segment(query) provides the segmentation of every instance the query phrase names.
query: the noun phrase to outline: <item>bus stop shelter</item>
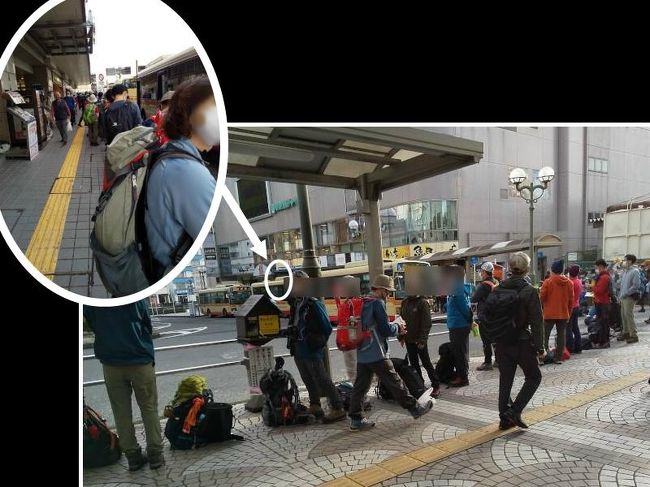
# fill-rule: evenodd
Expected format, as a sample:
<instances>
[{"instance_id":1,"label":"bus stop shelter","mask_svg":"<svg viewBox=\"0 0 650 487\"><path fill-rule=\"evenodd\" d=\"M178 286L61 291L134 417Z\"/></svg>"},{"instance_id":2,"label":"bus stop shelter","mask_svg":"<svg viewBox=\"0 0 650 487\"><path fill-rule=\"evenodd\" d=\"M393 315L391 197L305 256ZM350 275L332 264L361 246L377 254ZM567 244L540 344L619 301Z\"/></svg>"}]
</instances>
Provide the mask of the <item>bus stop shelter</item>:
<instances>
[{"instance_id":1,"label":"bus stop shelter","mask_svg":"<svg viewBox=\"0 0 650 487\"><path fill-rule=\"evenodd\" d=\"M463 260L472 257L478 257L478 258L511 253L515 252L528 250L530 247L530 239L516 239L506 241L450 250L431 253L415 258L416 259L434 264L458 260ZM534 239L534 249L550 247L557 247L563 244L561 238L552 234L543 234Z\"/></svg>"},{"instance_id":2,"label":"bus stop shelter","mask_svg":"<svg viewBox=\"0 0 650 487\"><path fill-rule=\"evenodd\" d=\"M366 215L366 237L370 279L383 272L381 249L379 202L382 192L424 179L456 170L478 163L483 155L483 144L477 141L441 134L418 128L394 127L230 127L229 132L229 154L228 177L294 183L300 186L311 185L356 190L361 200L361 212ZM301 207L301 227L311 232L311 224L304 225L304 218L309 218L308 207Z\"/></svg>"}]
</instances>

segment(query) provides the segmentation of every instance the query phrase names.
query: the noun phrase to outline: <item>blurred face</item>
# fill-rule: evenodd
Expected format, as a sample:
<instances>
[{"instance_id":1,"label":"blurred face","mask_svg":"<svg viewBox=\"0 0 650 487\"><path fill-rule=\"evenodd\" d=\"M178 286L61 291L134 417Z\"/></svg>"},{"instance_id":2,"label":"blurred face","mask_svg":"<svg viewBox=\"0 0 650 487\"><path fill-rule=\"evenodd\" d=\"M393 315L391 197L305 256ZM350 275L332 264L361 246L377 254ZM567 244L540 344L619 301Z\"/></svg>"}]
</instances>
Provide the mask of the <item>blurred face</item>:
<instances>
[{"instance_id":1,"label":"blurred face","mask_svg":"<svg viewBox=\"0 0 650 487\"><path fill-rule=\"evenodd\" d=\"M59 92L55 92L54 95L54 96L56 100L60 100L61 98L61 94Z\"/></svg>"},{"instance_id":2,"label":"blurred face","mask_svg":"<svg viewBox=\"0 0 650 487\"><path fill-rule=\"evenodd\" d=\"M480 274L482 280L486 280L490 277L491 277L486 271L482 270L481 269Z\"/></svg>"},{"instance_id":3,"label":"blurred face","mask_svg":"<svg viewBox=\"0 0 650 487\"><path fill-rule=\"evenodd\" d=\"M386 301L389 296L390 292L388 290L381 288L376 288L374 291L377 296L378 297L384 301Z\"/></svg>"},{"instance_id":4,"label":"blurred face","mask_svg":"<svg viewBox=\"0 0 650 487\"><path fill-rule=\"evenodd\" d=\"M190 122L192 129L192 138L196 139L206 147L211 147L220 144L220 139L218 113L214 97L210 97L195 107L190 116Z\"/></svg>"},{"instance_id":5,"label":"blurred face","mask_svg":"<svg viewBox=\"0 0 650 487\"><path fill-rule=\"evenodd\" d=\"M596 266L596 271L597 273L601 273L606 270L606 267L602 266L598 265L600 266Z\"/></svg>"}]
</instances>

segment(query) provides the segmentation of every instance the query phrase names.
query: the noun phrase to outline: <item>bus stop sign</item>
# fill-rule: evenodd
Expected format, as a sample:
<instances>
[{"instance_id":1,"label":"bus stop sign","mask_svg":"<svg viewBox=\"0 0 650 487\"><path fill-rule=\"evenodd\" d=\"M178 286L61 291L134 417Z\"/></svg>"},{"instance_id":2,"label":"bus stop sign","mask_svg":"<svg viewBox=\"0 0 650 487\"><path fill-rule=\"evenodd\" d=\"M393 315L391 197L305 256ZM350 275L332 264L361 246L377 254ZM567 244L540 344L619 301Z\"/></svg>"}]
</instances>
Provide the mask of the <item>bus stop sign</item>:
<instances>
[{"instance_id":1,"label":"bus stop sign","mask_svg":"<svg viewBox=\"0 0 650 487\"><path fill-rule=\"evenodd\" d=\"M476 256L472 256L470 259L470 261L471 265L476 266L479 262L479 258Z\"/></svg>"}]
</instances>

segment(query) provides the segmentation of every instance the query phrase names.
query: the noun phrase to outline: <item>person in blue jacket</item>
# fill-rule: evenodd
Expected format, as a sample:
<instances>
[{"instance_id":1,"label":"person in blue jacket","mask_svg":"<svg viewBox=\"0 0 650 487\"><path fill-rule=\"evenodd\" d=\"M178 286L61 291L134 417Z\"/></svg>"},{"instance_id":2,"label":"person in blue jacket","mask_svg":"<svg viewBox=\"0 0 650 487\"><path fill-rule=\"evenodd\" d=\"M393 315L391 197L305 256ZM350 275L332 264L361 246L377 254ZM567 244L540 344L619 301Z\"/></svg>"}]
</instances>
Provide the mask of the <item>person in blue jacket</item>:
<instances>
[{"instance_id":1,"label":"person in blue jacket","mask_svg":"<svg viewBox=\"0 0 650 487\"><path fill-rule=\"evenodd\" d=\"M157 278L164 276L185 254L198 235L207 217L215 192L216 182L200 153L220 144L217 104L208 77L198 77L180 84L174 92L164 122L164 131L170 140L162 149L148 175L146 190L146 207L144 219L149 248L159 272ZM167 152L168 157L161 158ZM179 153L174 155L168 152Z\"/></svg>"},{"instance_id":2,"label":"person in blue jacket","mask_svg":"<svg viewBox=\"0 0 650 487\"><path fill-rule=\"evenodd\" d=\"M308 392L310 404L308 412L318 418L322 417L325 422L332 422L344 419L346 414L343 408L343 403L324 364L324 351L333 330L325 307L321 301L312 297L299 297L292 302L290 317L290 325L296 329L296 341L292 351L296 365L302 380ZM321 395L327 396L331 408L328 414L324 415L320 402ZM296 279L305 279L309 277L304 271L296 271L294 275Z\"/></svg>"},{"instance_id":3,"label":"person in blue jacket","mask_svg":"<svg viewBox=\"0 0 650 487\"><path fill-rule=\"evenodd\" d=\"M448 268L451 280L451 294L448 295L447 302L447 325L449 332L449 337L454 356L455 366L456 371L455 378L450 381L449 385L452 387L463 387L469 385L468 377L469 363L469 336L473 319L473 315L469 301L469 297L464 284L464 268L457 265L453 265Z\"/></svg>"},{"instance_id":4,"label":"person in blue jacket","mask_svg":"<svg viewBox=\"0 0 650 487\"><path fill-rule=\"evenodd\" d=\"M159 468L164 464L162 435L158 409L158 394L156 382L154 348L152 340L152 327L146 299L127 305L112 307L99 307L83 306L84 321L94 332L94 347L95 355L102 365L105 384L114 417L121 448L127 459L130 472L138 470L148 462L151 469ZM136 438L132 414L132 397L133 393L140 409L145 431L148 456L144 456Z\"/></svg>"},{"instance_id":5,"label":"person in blue jacket","mask_svg":"<svg viewBox=\"0 0 650 487\"><path fill-rule=\"evenodd\" d=\"M364 299L361 315L362 329L370 331L370 336L363 341L357 350L357 373L350 399L349 415L351 431L361 431L374 427L375 423L364 418L362 414L363 401L371 385L374 375L387 387L391 394L403 408L408 410L412 417L416 419L428 412L432 406L432 401L428 401L422 406L409 392L394 367L389 355L388 337L404 336L406 332L404 327L389 322L385 303L391 292L395 291L392 280L388 275L379 275L374 280L371 287L372 292L370 296Z\"/></svg>"}]
</instances>

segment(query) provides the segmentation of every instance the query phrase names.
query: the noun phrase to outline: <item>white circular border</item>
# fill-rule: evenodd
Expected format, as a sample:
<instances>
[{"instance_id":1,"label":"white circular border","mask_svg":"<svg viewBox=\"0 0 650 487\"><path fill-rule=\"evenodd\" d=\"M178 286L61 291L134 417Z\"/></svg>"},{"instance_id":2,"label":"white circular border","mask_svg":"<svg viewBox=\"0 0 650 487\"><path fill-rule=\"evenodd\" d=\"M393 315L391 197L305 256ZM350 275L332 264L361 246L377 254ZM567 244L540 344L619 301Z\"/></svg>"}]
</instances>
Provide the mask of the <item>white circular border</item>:
<instances>
[{"instance_id":1,"label":"white circular border","mask_svg":"<svg viewBox=\"0 0 650 487\"><path fill-rule=\"evenodd\" d=\"M215 194L205 222L194 243L184 257L169 273L156 283L139 292L127 296L116 298L94 298L77 294L63 288L42 274L26 257L16 243L0 211L0 231L12 252L27 271L39 282L51 291L62 297L80 304L102 307L107 307L125 305L147 298L170 283L190 262L205 239L215 219L225 185L228 157L228 136L226 112L222 92L214 69L207 53L194 32L184 20L170 7L160 0L160 8L167 10L168 14L176 16L179 20L192 34L194 47L204 67L212 86L217 104L220 124L220 149L219 168L216 181ZM29 30L45 13L66 0L49 0L38 8L21 26L11 39L0 57L0 73L4 72L10 58L19 43Z\"/></svg>"},{"instance_id":2,"label":"white circular border","mask_svg":"<svg viewBox=\"0 0 650 487\"><path fill-rule=\"evenodd\" d=\"M276 259L269 263L265 271L264 280L264 284L267 294L272 300L276 301L280 301L284 300L288 297L292 290L294 280L293 273L289 264L286 260ZM273 267L279 265L283 266L288 270L289 285L287 291L282 296L278 297L273 294L270 289L269 284L269 277L270 271Z\"/></svg>"}]
</instances>

